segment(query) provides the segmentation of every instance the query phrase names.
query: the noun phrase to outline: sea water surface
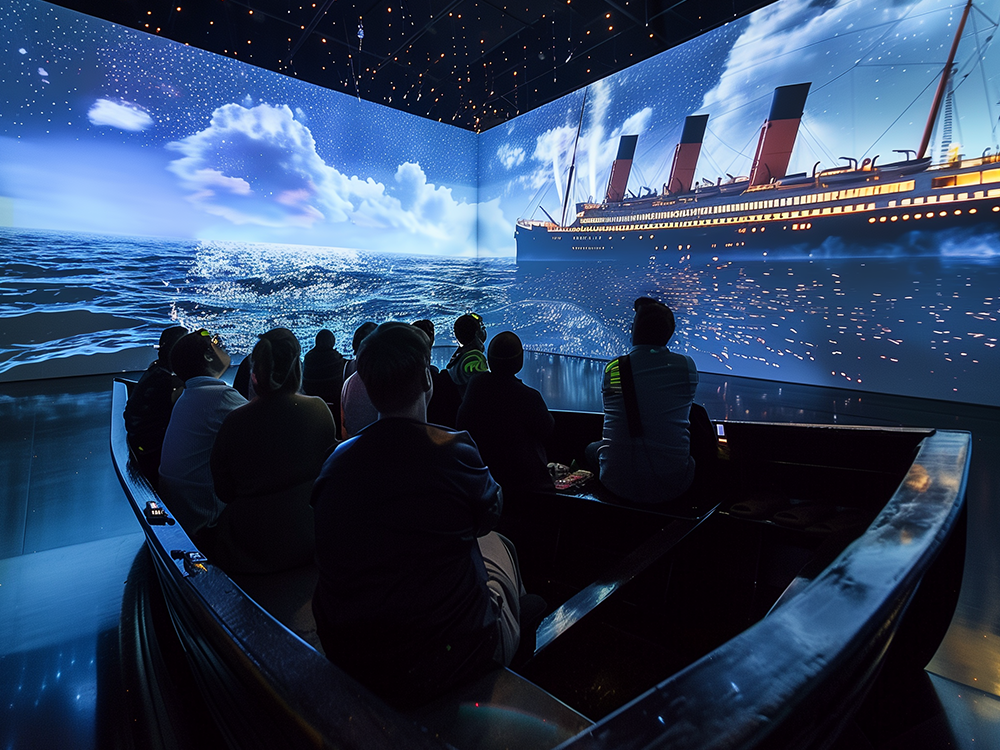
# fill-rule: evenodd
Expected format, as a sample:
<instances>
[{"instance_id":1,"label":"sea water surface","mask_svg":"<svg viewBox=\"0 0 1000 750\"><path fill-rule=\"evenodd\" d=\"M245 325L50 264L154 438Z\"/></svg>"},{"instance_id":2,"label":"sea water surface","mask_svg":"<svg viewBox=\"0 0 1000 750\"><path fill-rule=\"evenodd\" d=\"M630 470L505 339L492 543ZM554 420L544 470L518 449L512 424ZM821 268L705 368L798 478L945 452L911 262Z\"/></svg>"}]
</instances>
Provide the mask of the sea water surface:
<instances>
[{"instance_id":1,"label":"sea water surface","mask_svg":"<svg viewBox=\"0 0 1000 750\"><path fill-rule=\"evenodd\" d=\"M55 361L80 362L129 354L139 369L153 356L151 348L163 327L177 323L218 332L235 356L248 353L258 333L278 325L293 329L307 350L320 327L335 331L341 351L349 352L352 333L361 322L429 318L436 323L439 347L454 346L451 323L469 309L484 315L489 333L516 330L528 348L567 355L609 358L628 349L632 302L640 294L661 298L674 308L679 326L671 347L689 353L702 371L1000 405L990 377L1000 366L998 311L1000 304L1000 260L990 247L947 247L947 253L920 256L785 258L690 257L658 258L642 264L517 265L513 259L468 259L389 254L350 249L97 235L0 228L0 380L40 377Z\"/></svg>"}]
</instances>

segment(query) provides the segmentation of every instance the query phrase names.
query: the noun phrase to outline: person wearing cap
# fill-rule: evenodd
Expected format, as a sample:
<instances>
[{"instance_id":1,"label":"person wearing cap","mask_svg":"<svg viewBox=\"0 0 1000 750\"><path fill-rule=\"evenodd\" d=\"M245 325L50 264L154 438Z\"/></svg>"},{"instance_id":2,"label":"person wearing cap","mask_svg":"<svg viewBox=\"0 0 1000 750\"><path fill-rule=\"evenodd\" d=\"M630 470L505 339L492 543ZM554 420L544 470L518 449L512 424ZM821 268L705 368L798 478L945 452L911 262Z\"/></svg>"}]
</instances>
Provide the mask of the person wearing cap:
<instances>
[{"instance_id":1,"label":"person wearing cap","mask_svg":"<svg viewBox=\"0 0 1000 750\"><path fill-rule=\"evenodd\" d=\"M666 347L675 330L674 315L668 306L651 298L643 297L635 300L632 333L632 347L627 355L612 360L605 368L602 388L605 414L602 440L588 445L586 453L588 462L599 475L601 483L621 497L634 503L656 503L672 500L687 491L695 477L695 462L691 455L690 412L698 381L698 372L692 357L671 351Z\"/></svg>"},{"instance_id":2,"label":"person wearing cap","mask_svg":"<svg viewBox=\"0 0 1000 750\"><path fill-rule=\"evenodd\" d=\"M327 456L336 444L336 428L331 410L322 398L299 394L301 378L300 345L291 330L277 327L261 335L251 354L251 372L256 398L228 414L221 425L212 450L210 462L216 496L225 504L217 523L213 561L228 572L269 573L299 567L313 561L315 545L313 513L309 503L312 486Z\"/></svg>"},{"instance_id":3,"label":"person wearing cap","mask_svg":"<svg viewBox=\"0 0 1000 750\"><path fill-rule=\"evenodd\" d=\"M319 578L313 599L317 633L328 658L395 707L423 704L450 688L512 659L519 642L520 597L524 593L512 548L493 532L502 508L502 495L469 435L426 423L426 405L432 394L429 339L420 329L405 323L384 323L361 344L357 371L380 415L377 421L338 446L324 465L313 489Z\"/></svg>"},{"instance_id":4,"label":"person wearing cap","mask_svg":"<svg viewBox=\"0 0 1000 750\"><path fill-rule=\"evenodd\" d=\"M486 328L482 317L475 313L467 313L456 319L454 326L454 334L459 346L452 356L447 366L447 371L463 397L468 384L475 376L488 371L488 363L483 350L487 336Z\"/></svg>"},{"instance_id":5,"label":"person wearing cap","mask_svg":"<svg viewBox=\"0 0 1000 750\"><path fill-rule=\"evenodd\" d=\"M554 420L539 392L520 381L516 376L523 366L524 350L519 337L511 331L503 331L492 338L487 352L489 371L474 378L469 384L457 416L457 428L467 430L475 441L491 473L507 494L513 491L553 490L553 482L548 471L545 445L554 430Z\"/></svg>"},{"instance_id":6,"label":"person wearing cap","mask_svg":"<svg viewBox=\"0 0 1000 750\"><path fill-rule=\"evenodd\" d=\"M180 338L171 352L171 363L174 371L184 382L184 390L175 405L165 434L161 456L159 492L169 511L197 543L207 529L213 527L223 506L216 496L210 466L210 458L215 439L222 422L229 413L248 401L221 379L232 360L218 337L203 328Z\"/></svg>"},{"instance_id":7,"label":"person wearing cap","mask_svg":"<svg viewBox=\"0 0 1000 750\"><path fill-rule=\"evenodd\" d=\"M170 326L161 333L157 347L158 357L149 366L132 389L124 411L124 417L129 445L141 471L155 489L158 484L160 459L163 441L173 407L183 388L183 381L175 375L170 365L170 355L174 344L189 332L184 326Z\"/></svg>"}]
</instances>

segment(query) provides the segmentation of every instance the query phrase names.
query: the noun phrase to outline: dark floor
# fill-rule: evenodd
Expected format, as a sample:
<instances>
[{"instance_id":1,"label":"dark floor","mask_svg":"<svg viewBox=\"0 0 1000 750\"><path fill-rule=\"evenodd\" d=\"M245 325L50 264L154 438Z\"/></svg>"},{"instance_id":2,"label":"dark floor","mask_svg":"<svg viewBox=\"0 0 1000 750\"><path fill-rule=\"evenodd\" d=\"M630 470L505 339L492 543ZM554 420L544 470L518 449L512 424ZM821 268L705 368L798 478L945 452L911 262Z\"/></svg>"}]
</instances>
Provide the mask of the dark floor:
<instances>
[{"instance_id":1,"label":"dark floor","mask_svg":"<svg viewBox=\"0 0 1000 750\"><path fill-rule=\"evenodd\" d=\"M101 747L108 745L107 718L117 704L117 625L125 577L144 539L122 494L109 457L110 375L0 384L0 465L5 479L0 494L0 748ZM992 502L1000 483L1000 409L776 383L704 374L698 396L714 419L925 426L969 430L975 437L968 491L969 517L966 567L961 598L951 628L936 656L909 688L876 717L877 731L870 724L845 747L1000 749L1000 653L1000 501ZM526 365L523 379L541 390L551 408L599 411L602 362L537 354Z\"/></svg>"}]
</instances>

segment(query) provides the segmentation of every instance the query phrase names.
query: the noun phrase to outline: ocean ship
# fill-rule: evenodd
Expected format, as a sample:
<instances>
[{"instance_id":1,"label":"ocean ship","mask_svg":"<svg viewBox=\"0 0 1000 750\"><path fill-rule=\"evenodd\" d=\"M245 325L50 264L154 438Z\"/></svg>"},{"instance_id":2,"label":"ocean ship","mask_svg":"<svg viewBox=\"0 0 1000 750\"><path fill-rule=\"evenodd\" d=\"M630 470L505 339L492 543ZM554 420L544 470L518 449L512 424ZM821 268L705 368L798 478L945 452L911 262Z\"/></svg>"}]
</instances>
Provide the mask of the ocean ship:
<instances>
[{"instance_id":1,"label":"ocean ship","mask_svg":"<svg viewBox=\"0 0 1000 750\"><path fill-rule=\"evenodd\" d=\"M762 125L750 174L711 184L695 184L694 177L709 115L688 115L663 189L634 197L626 191L638 136L622 135L603 202L577 202L575 214L567 221L575 158L571 164L561 220L518 219L515 231L517 262L620 261L639 262L694 254L760 256L782 248L807 254L821 248L831 239L860 243L867 247L907 244L907 234L922 231L995 232L1000 224L1000 154L987 152L970 160L953 153L944 163L934 165L926 154L952 71L956 52L972 3L968 0L938 84L919 149L898 151L904 158L882 165L877 156L859 161L843 157L847 165L820 171L818 161L811 173L786 173L811 83L799 83L775 88L768 119Z\"/></svg>"}]
</instances>

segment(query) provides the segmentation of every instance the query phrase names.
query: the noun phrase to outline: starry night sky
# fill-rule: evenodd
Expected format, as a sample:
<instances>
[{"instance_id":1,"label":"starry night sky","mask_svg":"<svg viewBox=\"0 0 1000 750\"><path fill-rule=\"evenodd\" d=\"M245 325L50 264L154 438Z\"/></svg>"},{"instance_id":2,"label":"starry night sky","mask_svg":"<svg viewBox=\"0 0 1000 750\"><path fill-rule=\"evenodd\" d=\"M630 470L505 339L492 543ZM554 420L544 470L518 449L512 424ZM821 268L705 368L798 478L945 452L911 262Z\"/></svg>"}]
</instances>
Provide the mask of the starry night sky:
<instances>
[{"instance_id":1,"label":"starry night sky","mask_svg":"<svg viewBox=\"0 0 1000 750\"><path fill-rule=\"evenodd\" d=\"M0 223L23 227L194 238L326 245L448 255L514 255L514 220L559 208L584 93L580 91L479 136L32 0L11 0L0 9ZM859 0L784 0L589 87L573 198L601 197L620 134L640 134L630 187L663 185L685 114L711 114L697 177L714 181L722 175L746 175L774 87L810 80L812 87L789 172L833 167L840 156L897 158L891 150L917 147L935 84L962 7L957 0L899 1L879 9ZM1000 2L988 0L973 10L958 57L955 139L968 157L996 144L1000 94L991 41Z\"/></svg>"}]
</instances>

